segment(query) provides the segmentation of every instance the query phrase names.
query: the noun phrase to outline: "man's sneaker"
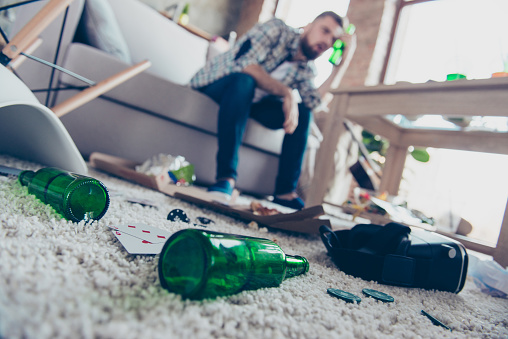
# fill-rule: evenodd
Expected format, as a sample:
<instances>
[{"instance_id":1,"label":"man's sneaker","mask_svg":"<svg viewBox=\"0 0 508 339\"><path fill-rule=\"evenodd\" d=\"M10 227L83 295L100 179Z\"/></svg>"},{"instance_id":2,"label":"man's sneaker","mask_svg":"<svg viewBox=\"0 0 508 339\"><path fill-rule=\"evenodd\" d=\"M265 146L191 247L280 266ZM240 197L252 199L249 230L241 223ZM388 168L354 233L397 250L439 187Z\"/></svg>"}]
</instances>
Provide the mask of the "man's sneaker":
<instances>
[{"instance_id":1,"label":"man's sneaker","mask_svg":"<svg viewBox=\"0 0 508 339\"><path fill-rule=\"evenodd\" d=\"M228 180L220 180L208 188L208 192L211 193L216 194L224 198L229 201L231 198L234 188Z\"/></svg>"},{"instance_id":2,"label":"man's sneaker","mask_svg":"<svg viewBox=\"0 0 508 339\"><path fill-rule=\"evenodd\" d=\"M281 199L276 197L275 196L273 202L280 205L298 210L300 210L304 208L304 201L299 197L294 198L290 200Z\"/></svg>"}]
</instances>

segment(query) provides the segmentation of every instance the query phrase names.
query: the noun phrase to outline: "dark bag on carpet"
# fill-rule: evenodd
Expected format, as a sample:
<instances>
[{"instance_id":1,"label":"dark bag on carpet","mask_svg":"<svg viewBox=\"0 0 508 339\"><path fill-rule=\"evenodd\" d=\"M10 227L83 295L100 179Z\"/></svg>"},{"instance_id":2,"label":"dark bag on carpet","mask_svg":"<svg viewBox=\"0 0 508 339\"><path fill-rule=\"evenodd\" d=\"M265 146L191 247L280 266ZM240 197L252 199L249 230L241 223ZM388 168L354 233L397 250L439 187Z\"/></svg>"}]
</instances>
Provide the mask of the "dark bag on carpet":
<instances>
[{"instance_id":1,"label":"dark bag on carpet","mask_svg":"<svg viewBox=\"0 0 508 339\"><path fill-rule=\"evenodd\" d=\"M462 290L466 279L468 263L468 255L462 244L450 238L431 232L420 229L413 229L397 223L389 223L384 226L371 224L364 224L356 225L350 230L333 231L323 224L320 229L321 237L331 257L340 270L348 274L368 280L373 280L384 284L440 290L458 293Z\"/></svg>"}]
</instances>

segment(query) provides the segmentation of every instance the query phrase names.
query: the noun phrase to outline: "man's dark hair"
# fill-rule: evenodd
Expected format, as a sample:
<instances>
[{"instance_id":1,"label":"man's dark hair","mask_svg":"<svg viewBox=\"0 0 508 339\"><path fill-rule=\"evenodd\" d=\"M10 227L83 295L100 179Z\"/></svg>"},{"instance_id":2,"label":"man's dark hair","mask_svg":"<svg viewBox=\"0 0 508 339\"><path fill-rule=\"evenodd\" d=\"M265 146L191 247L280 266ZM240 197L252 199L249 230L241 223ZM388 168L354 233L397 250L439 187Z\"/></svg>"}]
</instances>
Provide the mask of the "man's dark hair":
<instances>
[{"instance_id":1,"label":"man's dark hair","mask_svg":"<svg viewBox=\"0 0 508 339\"><path fill-rule=\"evenodd\" d=\"M335 20L340 26L341 27L343 28L343 18L334 12L332 11L325 11L317 16L314 20L314 21L320 18L326 17L328 16Z\"/></svg>"}]
</instances>

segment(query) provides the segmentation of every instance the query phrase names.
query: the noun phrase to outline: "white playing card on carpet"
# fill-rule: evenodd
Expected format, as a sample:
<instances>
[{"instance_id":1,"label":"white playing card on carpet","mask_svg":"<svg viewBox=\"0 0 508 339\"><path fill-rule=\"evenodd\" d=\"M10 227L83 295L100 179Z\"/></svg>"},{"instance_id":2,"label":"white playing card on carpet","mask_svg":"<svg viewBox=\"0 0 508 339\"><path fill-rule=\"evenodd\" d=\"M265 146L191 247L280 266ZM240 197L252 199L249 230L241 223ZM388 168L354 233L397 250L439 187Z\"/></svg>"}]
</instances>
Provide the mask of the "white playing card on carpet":
<instances>
[{"instance_id":1,"label":"white playing card on carpet","mask_svg":"<svg viewBox=\"0 0 508 339\"><path fill-rule=\"evenodd\" d=\"M169 237L170 233L166 231L151 226L140 224L129 224L125 225L109 226L112 230L114 234L130 254L159 254L166 241Z\"/></svg>"},{"instance_id":2,"label":"white playing card on carpet","mask_svg":"<svg viewBox=\"0 0 508 339\"><path fill-rule=\"evenodd\" d=\"M110 228L121 231L128 234L153 243L158 243L167 241L171 233L152 226L141 224L126 224L124 225L115 225L109 226Z\"/></svg>"}]
</instances>

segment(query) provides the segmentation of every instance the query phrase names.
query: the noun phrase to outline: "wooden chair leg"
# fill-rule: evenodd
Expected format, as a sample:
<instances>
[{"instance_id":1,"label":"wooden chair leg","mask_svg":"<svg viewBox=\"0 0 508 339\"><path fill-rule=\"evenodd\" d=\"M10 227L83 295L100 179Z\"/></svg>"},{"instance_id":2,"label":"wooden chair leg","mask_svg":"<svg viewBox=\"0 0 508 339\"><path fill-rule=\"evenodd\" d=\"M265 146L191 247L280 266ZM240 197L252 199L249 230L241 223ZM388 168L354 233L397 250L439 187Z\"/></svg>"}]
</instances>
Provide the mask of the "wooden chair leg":
<instances>
[{"instance_id":1,"label":"wooden chair leg","mask_svg":"<svg viewBox=\"0 0 508 339\"><path fill-rule=\"evenodd\" d=\"M23 55L18 55L13 59L11 60L7 66L11 71L15 70L28 58ZM36 38L33 42L29 44L25 50L22 52L29 55L33 53L42 43L42 39L40 38Z\"/></svg>"},{"instance_id":2,"label":"wooden chair leg","mask_svg":"<svg viewBox=\"0 0 508 339\"><path fill-rule=\"evenodd\" d=\"M73 0L52 0L47 4L13 37L13 38L1 51L1 53L11 60L17 57L20 53L25 51L38 37L39 34L62 12L66 9Z\"/></svg>"}]
</instances>

